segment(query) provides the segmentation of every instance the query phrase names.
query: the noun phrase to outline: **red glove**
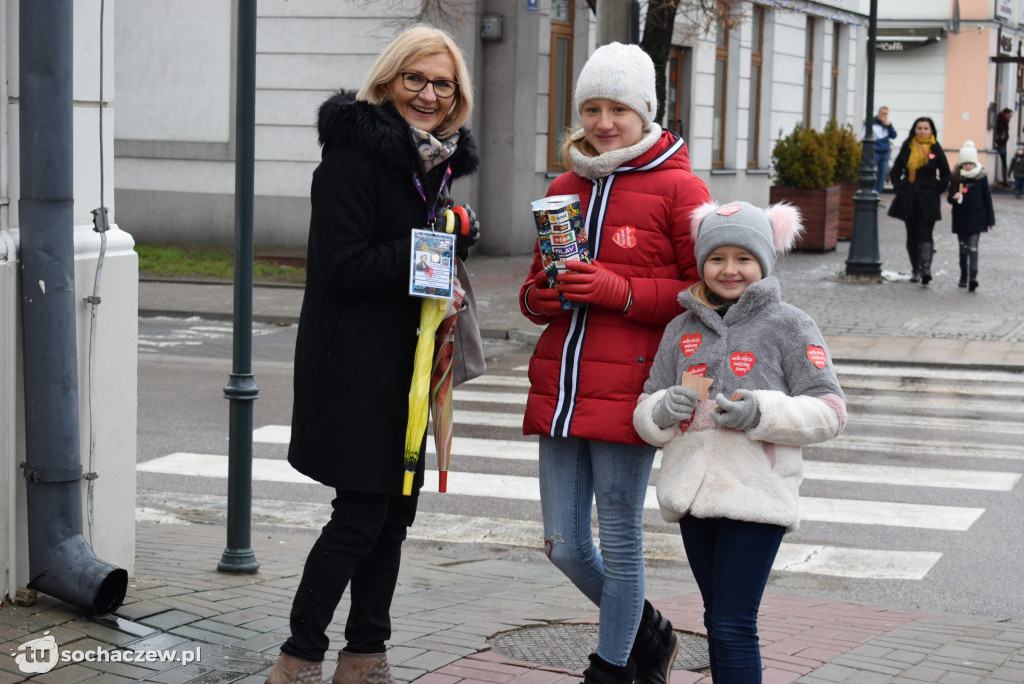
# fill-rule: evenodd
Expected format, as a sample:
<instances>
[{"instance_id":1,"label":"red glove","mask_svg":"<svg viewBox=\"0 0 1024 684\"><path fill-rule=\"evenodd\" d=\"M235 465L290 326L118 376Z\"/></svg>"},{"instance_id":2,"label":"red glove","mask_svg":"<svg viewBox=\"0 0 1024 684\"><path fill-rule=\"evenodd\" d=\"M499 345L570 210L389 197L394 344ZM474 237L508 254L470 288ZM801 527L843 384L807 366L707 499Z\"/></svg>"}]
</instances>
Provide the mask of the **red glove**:
<instances>
[{"instance_id":1,"label":"red glove","mask_svg":"<svg viewBox=\"0 0 1024 684\"><path fill-rule=\"evenodd\" d=\"M571 272L558 274L558 290L566 300L596 305L623 312L630 302L631 288L627 279L609 270L598 262L567 261L566 266Z\"/></svg>"},{"instance_id":2,"label":"red glove","mask_svg":"<svg viewBox=\"0 0 1024 684\"><path fill-rule=\"evenodd\" d=\"M558 290L549 288L547 284L547 273L543 269L534 276L534 283L527 288L525 296L525 302L528 310L537 315L555 316L566 311L562 308Z\"/></svg>"}]
</instances>

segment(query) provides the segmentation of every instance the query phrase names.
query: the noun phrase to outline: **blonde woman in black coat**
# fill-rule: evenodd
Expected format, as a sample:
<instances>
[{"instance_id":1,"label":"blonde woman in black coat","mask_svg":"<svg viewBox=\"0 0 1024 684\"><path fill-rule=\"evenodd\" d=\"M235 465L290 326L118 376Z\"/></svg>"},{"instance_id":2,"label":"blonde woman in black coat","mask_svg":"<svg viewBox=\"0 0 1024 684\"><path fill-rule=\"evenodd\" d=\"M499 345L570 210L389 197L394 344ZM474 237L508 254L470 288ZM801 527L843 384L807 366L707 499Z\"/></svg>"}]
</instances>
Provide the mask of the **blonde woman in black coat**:
<instances>
[{"instance_id":1,"label":"blonde woman in black coat","mask_svg":"<svg viewBox=\"0 0 1024 684\"><path fill-rule=\"evenodd\" d=\"M412 229L425 228L441 213L445 187L477 169L479 161L475 141L464 125L473 110L468 74L459 49L443 31L419 26L399 35L379 56L359 93L339 91L320 107L317 124L323 159L313 174L306 288L300 316L294 368L294 399L289 462L299 471L336 490L332 515L308 556L291 611L290 633L267 684L319 684L329 639L325 633L345 589L350 586L350 608L345 629L346 646L339 652L334 684L384 683L393 681L387 662L385 641L391 637L390 606L399 571L401 545L414 518L423 475L422 452L412 496L402 496L408 404L422 299L408 295ZM459 251L468 249L467 239L460 236Z\"/></svg>"},{"instance_id":2,"label":"blonde woman in black coat","mask_svg":"<svg viewBox=\"0 0 1024 684\"><path fill-rule=\"evenodd\" d=\"M944 151L937 141L935 123L928 117L920 117L914 123L911 135L903 144L890 172L890 178L896 195L887 214L905 222L907 235L906 246L912 269L911 282L920 282L925 286L932 280L931 264L934 251L933 230L935 222L941 219L941 208L942 196L949 183L950 169Z\"/></svg>"}]
</instances>

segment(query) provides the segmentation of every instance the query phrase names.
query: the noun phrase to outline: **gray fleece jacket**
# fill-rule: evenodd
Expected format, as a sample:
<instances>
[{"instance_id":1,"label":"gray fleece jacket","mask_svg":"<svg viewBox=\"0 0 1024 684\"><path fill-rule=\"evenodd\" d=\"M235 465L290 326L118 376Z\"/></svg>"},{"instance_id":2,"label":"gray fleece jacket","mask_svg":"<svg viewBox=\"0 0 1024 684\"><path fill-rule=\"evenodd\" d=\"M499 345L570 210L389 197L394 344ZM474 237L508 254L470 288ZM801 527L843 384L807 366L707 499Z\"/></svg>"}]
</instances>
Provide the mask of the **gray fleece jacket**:
<instances>
[{"instance_id":1,"label":"gray fleece jacket","mask_svg":"<svg viewBox=\"0 0 1024 684\"><path fill-rule=\"evenodd\" d=\"M778 280L773 275L750 286L723 317L685 292L679 294L679 302L689 310L669 323L633 417L636 430L647 443L665 448L656 490L663 517L671 523L689 514L702 518L719 517L779 525L795 531L799 523L798 489L803 477L801 446L826 441L839 435L847 422L845 400L824 341L813 320L798 308L782 302ZM679 385L683 372L713 379L708 400L700 403L690 421L664 430L654 423L651 412L670 386ZM760 412L760 423L746 432L716 426L711 417L717 393L730 397L739 389L755 395Z\"/></svg>"}]
</instances>

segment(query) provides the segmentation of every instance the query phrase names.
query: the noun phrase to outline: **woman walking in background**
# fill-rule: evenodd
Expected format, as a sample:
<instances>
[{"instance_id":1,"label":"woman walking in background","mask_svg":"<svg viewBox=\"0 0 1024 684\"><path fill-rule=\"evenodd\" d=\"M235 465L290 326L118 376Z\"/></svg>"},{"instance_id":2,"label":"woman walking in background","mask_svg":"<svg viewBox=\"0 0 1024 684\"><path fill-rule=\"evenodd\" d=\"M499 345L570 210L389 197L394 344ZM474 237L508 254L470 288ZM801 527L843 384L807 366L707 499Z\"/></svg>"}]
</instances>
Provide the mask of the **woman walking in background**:
<instances>
[{"instance_id":1,"label":"woman walking in background","mask_svg":"<svg viewBox=\"0 0 1024 684\"><path fill-rule=\"evenodd\" d=\"M950 170L944 151L937 141L935 124L930 117L920 117L913 123L911 137L904 141L890 171L890 176L895 195L888 212L889 216L902 220L906 227L906 246L912 269L911 281L928 285L932 278L931 265L934 252L933 231L935 222L941 219L941 198L949 183Z\"/></svg>"}]
</instances>

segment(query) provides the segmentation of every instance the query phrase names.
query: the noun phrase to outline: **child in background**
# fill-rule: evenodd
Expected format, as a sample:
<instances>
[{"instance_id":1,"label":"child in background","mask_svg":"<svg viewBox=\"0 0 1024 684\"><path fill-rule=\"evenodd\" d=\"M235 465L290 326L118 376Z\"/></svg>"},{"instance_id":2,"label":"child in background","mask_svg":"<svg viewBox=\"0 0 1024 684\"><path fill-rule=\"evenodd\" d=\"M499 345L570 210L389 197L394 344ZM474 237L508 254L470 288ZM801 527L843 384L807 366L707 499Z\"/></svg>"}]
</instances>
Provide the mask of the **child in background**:
<instances>
[{"instance_id":1,"label":"child in background","mask_svg":"<svg viewBox=\"0 0 1024 684\"><path fill-rule=\"evenodd\" d=\"M725 204L706 203L691 215L696 258L702 280L679 294L679 302L688 310L669 323L634 413L635 430L650 444L665 448L656 491L664 519L679 522L687 558L701 593L713 681L740 684L761 681L761 662L756 625L759 606L782 536L799 524L798 489L803 478L802 446L826 441L839 435L846 423L846 405L825 343L815 323L802 310L781 301L779 281L771 274L778 253L791 248L801 228L799 211L785 203L763 210L742 201ZM703 398L694 388L704 385Z\"/></svg>"},{"instance_id":2,"label":"child in background","mask_svg":"<svg viewBox=\"0 0 1024 684\"><path fill-rule=\"evenodd\" d=\"M1024 190L1024 141L1017 144L1017 151L1011 161L1011 173L1014 178L1014 189L1016 198L1020 199Z\"/></svg>"},{"instance_id":3,"label":"child in background","mask_svg":"<svg viewBox=\"0 0 1024 684\"><path fill-rule=\"evenodd\" d=\"M952 206L952 231L958 237L960 276L957 287L967 287L971 293L978 288L978 246L980 234L994 228L995 219L991 193L984 167L978 163L977 149L972 141L966 141L961 148L959 162L953 170L947 199ZM1019 150L1013 161L1022 154Z\"/></svg>"}]
</instances>

